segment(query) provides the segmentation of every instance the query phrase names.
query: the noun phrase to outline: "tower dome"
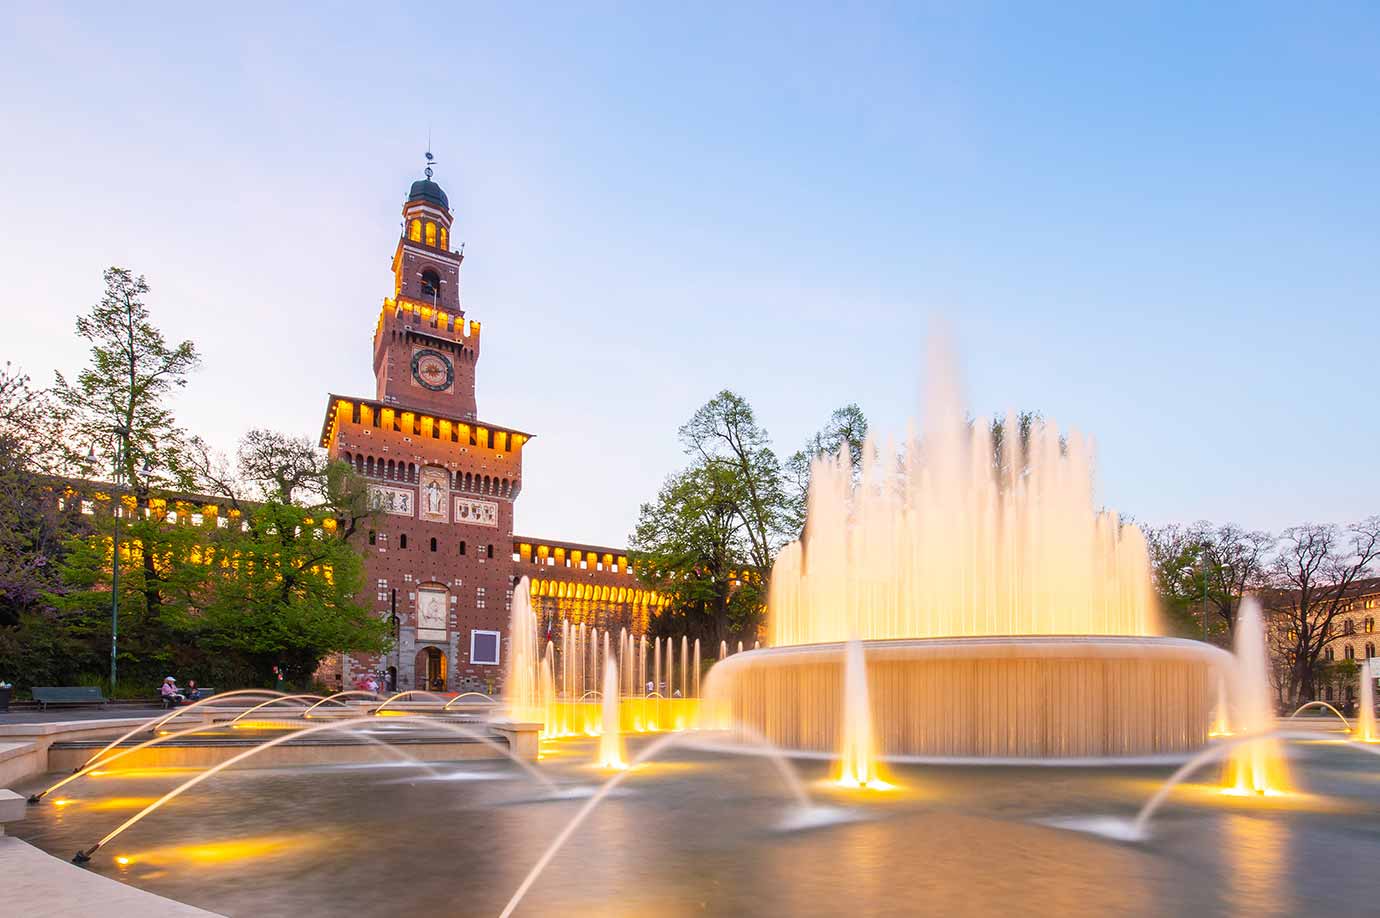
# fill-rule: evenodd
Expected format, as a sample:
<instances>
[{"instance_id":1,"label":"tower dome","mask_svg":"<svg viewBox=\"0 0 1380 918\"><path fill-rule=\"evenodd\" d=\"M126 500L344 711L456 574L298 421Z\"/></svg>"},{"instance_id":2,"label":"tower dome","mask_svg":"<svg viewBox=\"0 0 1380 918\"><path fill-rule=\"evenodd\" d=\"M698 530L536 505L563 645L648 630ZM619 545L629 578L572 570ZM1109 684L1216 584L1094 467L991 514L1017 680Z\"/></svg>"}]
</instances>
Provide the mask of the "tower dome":
<instances>
[{"instance_id":1,"label":"tower dome","mask_svg":"<svg viewBox=\"0 0 1380 918\"><path fill-rule=\"evenodd\" d=\"M439 185L427 178L412 183L407 201L409 203L423 201L435 204L448 210L448 199L445 193Z\"/></svg>"}]
</instances>

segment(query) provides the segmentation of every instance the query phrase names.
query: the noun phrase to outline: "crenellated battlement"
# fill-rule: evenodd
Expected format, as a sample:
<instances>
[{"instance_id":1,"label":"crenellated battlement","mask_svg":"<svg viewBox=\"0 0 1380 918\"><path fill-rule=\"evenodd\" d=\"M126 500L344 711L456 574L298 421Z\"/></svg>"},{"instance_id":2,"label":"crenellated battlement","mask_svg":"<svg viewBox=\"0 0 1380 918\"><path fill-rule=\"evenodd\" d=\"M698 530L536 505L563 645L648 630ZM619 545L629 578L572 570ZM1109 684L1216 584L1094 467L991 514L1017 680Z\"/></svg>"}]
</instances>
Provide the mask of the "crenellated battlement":
<instances>
[{"instance_id":1,"label":"crenellated battlement","mask_svg":"<svg viewBox=\"0 0 1380 918\"><path fill-rule=\"evenodd\" d=\"M479 345L481 323L476 320L466 320L462 314L449 313L427 304L400 297L384 299L376 328L376 341L390 317L407 325L414 325L420 329L454 339L476 349Z\"/></svg>"}]
</instances>

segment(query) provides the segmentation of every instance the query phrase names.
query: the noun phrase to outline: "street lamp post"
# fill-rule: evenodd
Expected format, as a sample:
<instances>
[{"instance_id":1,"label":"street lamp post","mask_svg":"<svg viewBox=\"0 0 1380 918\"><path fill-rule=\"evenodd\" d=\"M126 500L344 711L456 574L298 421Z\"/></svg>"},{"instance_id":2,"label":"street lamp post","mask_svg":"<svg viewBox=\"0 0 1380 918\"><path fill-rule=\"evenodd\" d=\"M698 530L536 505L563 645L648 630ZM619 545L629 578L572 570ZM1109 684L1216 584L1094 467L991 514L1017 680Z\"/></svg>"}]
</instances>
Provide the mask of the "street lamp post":
<instances>
[{"instance_id":1,"label":"street lamp post","mask_svg":"<svg viewBox=\"0 0 1380 918\"><path fill-rule=\"evenodd\" d=\"M112 698L114 696L118 678L117 673L120 552L120 521L123 502L121 491L124 481L124 467L128 450L129 429L118 427L113 430L116 435L114 462L114 499L112 505L113 522L112 553L110 685ZM88 457L94 459L94 446Z\"/></svg>"},{"instance_id":2,"label":"street lamp post","mask_svg":"<svg viewBox=\"0 0 1380 918\"><path fill-rule=\"evenodd\" d=\"M1208 586L1207 563L1208 547L1203 545L1200 555L1200 565L1203 582L1202 607L1201 613L1202 619L1203 641L1208 643Z\"/></svg>"}]
</instances>

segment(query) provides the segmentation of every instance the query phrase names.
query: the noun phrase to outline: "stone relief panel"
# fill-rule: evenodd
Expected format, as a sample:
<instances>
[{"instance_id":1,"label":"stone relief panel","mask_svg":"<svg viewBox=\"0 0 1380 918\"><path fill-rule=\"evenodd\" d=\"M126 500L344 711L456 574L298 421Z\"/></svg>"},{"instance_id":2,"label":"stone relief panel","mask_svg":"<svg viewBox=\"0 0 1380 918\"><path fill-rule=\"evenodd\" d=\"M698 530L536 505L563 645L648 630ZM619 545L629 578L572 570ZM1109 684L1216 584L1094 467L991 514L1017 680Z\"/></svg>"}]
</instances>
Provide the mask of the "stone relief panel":
<instances>
[{"instance_id":1,"label":"stone relief panel","mask_svg":"<svg viewBox=\"0 0 1380 918\"><path fill-rule=\"evenodd\" d=\"M417 595L417 635L419 640L444 640L446 636L447 601L447 591L438 589L419 589Z\"/></svg>"},{"instance_id":2,"label":"stone relief panel","mask_svg":"<svg viewBox=\"0 0 1380 918\"><path fill-rule=\"evenodd\" d=\"M498 527L498 506L496 502L479 500L468 498L455 498L455 522L483 526Z\"/></svg>"},{"instance_id":3,"label":"stone relief panel","mask_svg":"<svg viewBox=\"0 0 1380 918\"><path fill-rule=\"evenodd\" d=\"M369 498L371 508L395 515L412 516L415 493L409 489L376 485L369 485Z\"/></svg>"},{"instance_id":4,"label":"stone relief panel","mask_svg":"<svg viewBox=\"0 0 1380 918\"><path fill-rule=\"evenodd\" d=\"M447 508L450 486L449 473L443 468L428 466L421 469L418 506L418 515L421 520L436 522L449 522L447 515Z\"/></svg>"}]
</instances>

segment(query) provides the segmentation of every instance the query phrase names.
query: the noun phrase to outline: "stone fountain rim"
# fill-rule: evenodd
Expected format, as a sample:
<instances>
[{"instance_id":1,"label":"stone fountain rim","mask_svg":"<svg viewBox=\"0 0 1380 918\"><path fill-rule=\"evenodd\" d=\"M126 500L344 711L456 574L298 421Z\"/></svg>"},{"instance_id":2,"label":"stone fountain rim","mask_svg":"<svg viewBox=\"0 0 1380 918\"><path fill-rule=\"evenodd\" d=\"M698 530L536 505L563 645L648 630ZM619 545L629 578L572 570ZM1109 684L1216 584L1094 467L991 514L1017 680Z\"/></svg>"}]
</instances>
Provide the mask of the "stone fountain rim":
<instances>
[{"instance_id":1,"label":"stone fountain rim","mask_svg":"<svg viewBox=\"0 0 1380 918\"><path fill-rule=\"evenodd\" d=\"M952 659L956 657L1011 659L1026 657L1047 658L1100 656L1110 659L1124 658L1133 660L1198 658L1211 665L1225 667L1234 660L1230 652L1195 639L1150 635L984 635L862 640L867 653L885 657L891 651L913 650L930 651L937 657ZM849 642L837 641L758 648L731 655L715 664L729 669L756 663L787 663L790 658L841 655ZM955 649L971 653L952 654Z\"/></svg>"}]
</instances>

